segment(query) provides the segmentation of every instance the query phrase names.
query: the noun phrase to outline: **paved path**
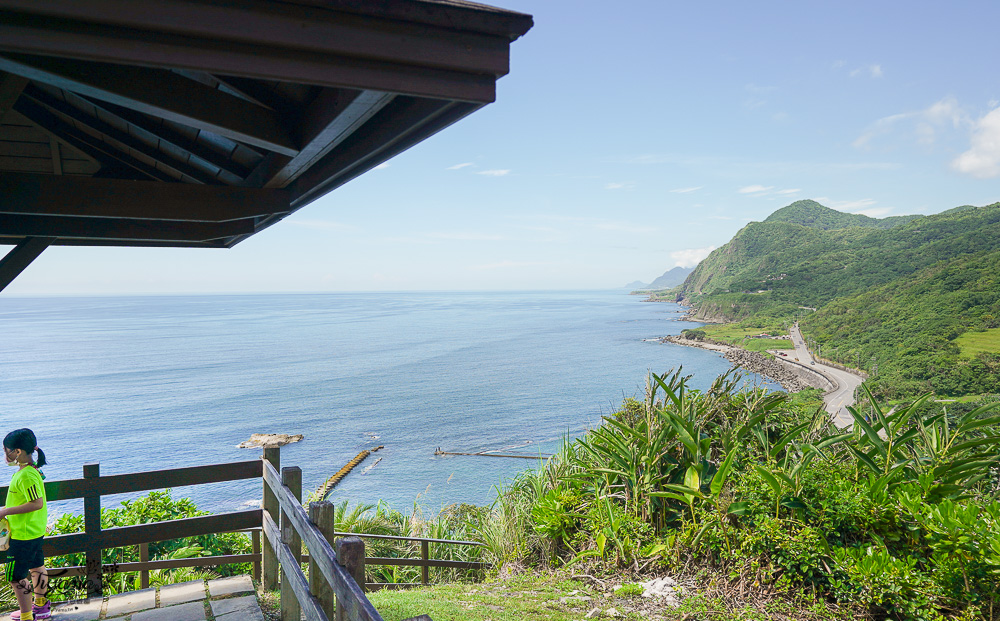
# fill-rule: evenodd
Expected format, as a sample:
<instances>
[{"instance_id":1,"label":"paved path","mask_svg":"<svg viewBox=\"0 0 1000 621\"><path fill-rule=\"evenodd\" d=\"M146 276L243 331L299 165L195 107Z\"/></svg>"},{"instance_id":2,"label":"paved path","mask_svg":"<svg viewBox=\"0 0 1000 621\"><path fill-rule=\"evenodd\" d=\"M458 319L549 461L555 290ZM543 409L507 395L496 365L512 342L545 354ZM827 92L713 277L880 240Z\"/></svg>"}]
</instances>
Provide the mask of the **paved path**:
<instances>
[{"instance_id":1,"label":"paved path","mask_svg":"<svg viewBox=\"0 0 1000 621\"><path fill-rule=\"evenodd\" d=\"M839 428L850 428L853 424L853 418L846 407L854 404L854 394L856 389L864 380L861 376L834 367L828 366L815 361L806 347L797 323L789 330L795 349L795 355L799 361L827 377L836 387L824 395L824 402L827 410L831 415L833 423Z\"/></svg>"},{"instance_id":2,"label":"paved path","mask_svg":"<svg viewBox=\"0 0 1000 621\"><path fill-rule=\"evenodd\" d=\"M94 621L103 620L130 621L264 621L251 579L246 575L205 581L200 580L131 592L104 598L67 602L55 605L51 619L55 621ZM2 619L8 618L9 613L3 613Z\"/></svg>"}]
</instances>

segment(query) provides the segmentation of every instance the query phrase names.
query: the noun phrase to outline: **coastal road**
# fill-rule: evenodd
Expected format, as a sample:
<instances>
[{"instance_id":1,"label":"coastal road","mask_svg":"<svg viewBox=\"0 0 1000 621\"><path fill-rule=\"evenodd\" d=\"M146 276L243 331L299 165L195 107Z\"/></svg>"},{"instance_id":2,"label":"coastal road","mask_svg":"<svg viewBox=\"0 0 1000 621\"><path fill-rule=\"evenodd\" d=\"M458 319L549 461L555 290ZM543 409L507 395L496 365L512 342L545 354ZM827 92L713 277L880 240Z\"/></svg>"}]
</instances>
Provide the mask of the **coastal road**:
<instances>
[{"instance_id":1,"label":"coastal road","mask_svg":"<svg viewBox=\"0 0 1000 621\"><path fill-rule=\"evenodd\" d=\"M858 386L864 381L862 377L835 367L828 366L815 361L805 345L797 323L790 328L790 334L795 350L794 356L803 364L827 377L835 387L824 395L824 401L827 412L831 414L832 421L839 428L850 428L853 423L853 418L846 407L854 404L854 393Z\"/></svg>"}]
</instances>

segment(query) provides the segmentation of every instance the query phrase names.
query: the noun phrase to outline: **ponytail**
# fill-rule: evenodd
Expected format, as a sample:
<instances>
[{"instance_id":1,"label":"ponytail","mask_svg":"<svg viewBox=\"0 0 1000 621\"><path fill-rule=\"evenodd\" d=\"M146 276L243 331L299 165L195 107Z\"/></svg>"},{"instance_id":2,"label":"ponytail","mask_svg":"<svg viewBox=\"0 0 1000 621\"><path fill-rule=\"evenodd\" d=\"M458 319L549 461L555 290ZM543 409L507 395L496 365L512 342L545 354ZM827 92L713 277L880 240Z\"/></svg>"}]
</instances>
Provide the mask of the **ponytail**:
<instances>
[{"instance_id":1,"label":"ponytail","mask_svg":"<svg viewBox=\"0 0 1000 621\"><path fill-rule=\"evenodd\" d=\"M30 429L22 428L11 432L6 435L2 443L4 447L11 450L20 449L30 456L33 453L37 452L39 458L31 464L37 469L43 467L47 462L43 451L37 447L37 440L35 435Z\"/></svg>"}]
</instances>

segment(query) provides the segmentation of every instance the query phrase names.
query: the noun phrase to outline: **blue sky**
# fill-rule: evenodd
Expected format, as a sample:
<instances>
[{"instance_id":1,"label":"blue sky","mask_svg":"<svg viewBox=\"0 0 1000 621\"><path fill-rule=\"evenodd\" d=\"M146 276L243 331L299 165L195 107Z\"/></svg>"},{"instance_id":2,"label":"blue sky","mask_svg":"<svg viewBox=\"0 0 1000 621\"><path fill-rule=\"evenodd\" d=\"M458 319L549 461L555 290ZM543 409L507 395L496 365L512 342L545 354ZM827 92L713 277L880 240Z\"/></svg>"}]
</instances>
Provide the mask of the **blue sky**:
<instances>
[{"instance_id":1,"label":"blue sky","mask_svg":"<svg viewBox=\"0 0 1000 621\"><path fill-rule=\"evenodd\" d=\"M937 212L964 204L982 205L1000 201L1000 71L996 67L995 24L1000 23L1000 4L989 2L684 3L668 1L506 0L497 5L533 14L536 26L512 46L511 73L498 82L498 101L231 250L50 248L6 290L16 295L279 291L582 289L615 288L634 280L649 281L674 265L691 265L744 226L795 200L810 198L836 209L875 216Z\"/></svg>"}]
</instances>

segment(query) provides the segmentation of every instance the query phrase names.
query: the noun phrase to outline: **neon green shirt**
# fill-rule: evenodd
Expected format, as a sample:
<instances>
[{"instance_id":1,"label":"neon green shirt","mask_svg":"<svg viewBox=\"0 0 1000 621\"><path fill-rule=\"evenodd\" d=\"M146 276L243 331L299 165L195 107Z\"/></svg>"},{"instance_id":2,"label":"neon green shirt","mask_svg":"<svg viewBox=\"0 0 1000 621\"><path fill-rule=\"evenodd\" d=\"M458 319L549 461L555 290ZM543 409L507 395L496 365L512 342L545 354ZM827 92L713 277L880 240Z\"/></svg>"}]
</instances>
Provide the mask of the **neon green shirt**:
<instances>
[{"instance_id":1,"label":"neon green shirt","mask_svg":"<svg viewBox=\"0 0 1000 621\"><path fill-rule=\"evenodd\" d=\"M45 500L45 490L42 475L36 468L29 466L19 469L13 476L8 490L5 506L9 508L22 505L38 498ZM47 504L43 504L42 509L22 514L14 514L7 516L11 530L11 538L17 540L29 540L44 536L47 522Z\"/></svg>"}]
</instances>

